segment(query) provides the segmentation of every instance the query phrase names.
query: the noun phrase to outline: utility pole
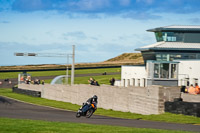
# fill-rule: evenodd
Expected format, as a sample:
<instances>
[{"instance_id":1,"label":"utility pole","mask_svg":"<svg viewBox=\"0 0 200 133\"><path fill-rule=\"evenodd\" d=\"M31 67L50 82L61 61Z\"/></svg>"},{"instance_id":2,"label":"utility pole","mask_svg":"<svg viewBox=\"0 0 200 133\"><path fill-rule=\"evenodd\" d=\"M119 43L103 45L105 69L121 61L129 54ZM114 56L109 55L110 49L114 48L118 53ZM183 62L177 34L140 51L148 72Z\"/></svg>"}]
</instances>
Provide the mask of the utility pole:
<instances>
[{"instance_id":1,"label":"utility pole","mask_svg":"<svg viewBox=\"0 0 200 133\"><path fill-rule=\"evenodd\" d=\"M69 68L68 69L69 61L69 55L67 55L67 59L66 72L66 84L68 84L68 80L69 76L68 72Z\"/></svg>"},{"instance_id":2,"label":"utility pole","mask_svg":"<svg viewBox=\"0 0 200 133\"><path fill-rule=\"evenodd\" d=\"M75 84L74 83L74 76L75 62L75 45L72 45L73 52L72 55L72 63L71 76L71 85Z\"/></svg>"}]
</instances>

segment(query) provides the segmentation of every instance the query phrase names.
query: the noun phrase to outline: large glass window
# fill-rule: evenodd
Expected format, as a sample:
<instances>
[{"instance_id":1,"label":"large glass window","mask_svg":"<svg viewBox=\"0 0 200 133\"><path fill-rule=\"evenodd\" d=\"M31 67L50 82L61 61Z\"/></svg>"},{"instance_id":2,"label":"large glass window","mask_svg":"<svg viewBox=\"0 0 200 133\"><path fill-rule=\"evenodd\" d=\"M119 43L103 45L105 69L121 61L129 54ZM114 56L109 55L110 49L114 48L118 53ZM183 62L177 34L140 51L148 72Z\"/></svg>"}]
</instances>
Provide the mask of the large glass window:
<instances>
[{"instance_id":1,"label":"large glass window","mask_svg":"<svg viewBox=\"0 0 200 133\"><path fill-rule=\"evenodd\" d=\"M163 36L162 38L163 34L162 32L155 32L155 34L157 42L163 41Z\"/></svg>"},{"instance_id":2,"label":"large glass window","mask_svg":"<svg viewBox=\"0 0 200 133\"><path fill-rule=\"evenodd\" d=\"M157 42L163 41L170 42L177 42L175 41L182 42L183 40L183 33L179 33L169 32L155 32L155 34Z\"/></svg>"},{"instance_id":3,"label":"large glass window","mask_svg":"<svg viewBox=\"0 0 200 133\"><path fill-rule=\"evenodd\" d=\"M194 54L190 54L189 57L189 59L196 59L196 55Z\"/></svg>"},{"instance_id":4,"label":"large glass window","mask_svg":"<svg viewBox=\"0 0 200 133\"><path fill-rule=\"evenodd\" d=\"M181 59L182 57L182 55L180 54L170 54L170 61L173 61L175 59Z\"/></svg>"},{"instance_id":5,"label":"large glass window","mask_svg":"<svg viewBox=\"0 0 200 133\"><path fill-rule=\"evenodd\" d=\"M200 54L197 54L197 59L200 59Z\"/></svg>"},{"instance_id":6,"label":"large glass window","mask_svg":"<svg viewBox=\"0 0 200 133\"><path fill-rule=\"evenodd\" d=\"M157 61L161 61L162 59L161 54L156 54L156 59Z\"/></svg>"},{"instance_id":7,"label":"large glass window","mask_svg":"<svg viewBox=\"0 0 200 133\"><path fill-rule=\"evenodd\" d=\"M157 61L166 61L181 60L185 60L196 59L200 59L200 54L198 53L177 53L173 52L175 53L167 53L169 54L163 53L157 53L155 54L156 60Z\"/></svg>"},{"instance_id":8,"label":"large glass window","mask_svg":"<svg viewBox=\"0 0 200 133\"><path fill-rule=\"evenodd\" d=\"M175 32L155 32L155 34L157 42L163 41L170 42L185 42L196 43L200 43L200 33L191 33Z\"/></svg>"},{"instance_id":9,"label":"large glass window","mask_svg":"<svg viewBox=\"0 0 200 133\"><path fill-rule=\"evenodd\" d=\"M170 59L170 55L168 54L156 54L156 60L159 61L169 61Z\"/></svg>"},{"instance_id":10,"label":"large glass window","mask_svg":"<svg viewBox=\"0 0 200 133\"><path fill-rule=\"evenodd\" d=\"M153 78L168 79L176 79L177 77L177 64L175 63L155 63L151 64L154 65L153 69L154 67L153 74Z\"/></svg>"}]
</instances>

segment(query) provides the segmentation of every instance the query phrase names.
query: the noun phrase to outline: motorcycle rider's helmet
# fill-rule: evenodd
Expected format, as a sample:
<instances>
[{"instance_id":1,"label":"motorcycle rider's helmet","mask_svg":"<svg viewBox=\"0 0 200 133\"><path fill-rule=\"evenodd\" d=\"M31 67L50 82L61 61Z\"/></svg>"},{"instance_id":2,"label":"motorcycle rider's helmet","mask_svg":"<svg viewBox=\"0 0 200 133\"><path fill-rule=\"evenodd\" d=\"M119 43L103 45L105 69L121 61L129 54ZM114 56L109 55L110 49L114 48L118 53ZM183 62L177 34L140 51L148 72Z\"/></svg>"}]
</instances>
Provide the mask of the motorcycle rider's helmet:
<instances>
[{"instance_id":1,"label":"motorcycle rider's helmet","mask_svg":"<svg viewBox=\"0 0 200 133\"><path fill-rule=\"evenodd\" d=\"M97 101L98 97L95 95L94 94L93 98L96 102Z\"/></svg>"}]
</instances>

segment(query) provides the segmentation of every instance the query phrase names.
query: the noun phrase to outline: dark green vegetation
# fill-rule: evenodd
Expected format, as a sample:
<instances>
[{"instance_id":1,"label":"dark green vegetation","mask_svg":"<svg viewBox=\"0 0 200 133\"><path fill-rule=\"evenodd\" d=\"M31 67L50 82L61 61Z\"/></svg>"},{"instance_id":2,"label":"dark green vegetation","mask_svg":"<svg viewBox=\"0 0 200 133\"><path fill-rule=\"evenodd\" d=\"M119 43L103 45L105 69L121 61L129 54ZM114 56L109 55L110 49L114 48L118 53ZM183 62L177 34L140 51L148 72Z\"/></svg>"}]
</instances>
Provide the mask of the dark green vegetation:
<instances>
[{"instance_id":1,"label":"dark green vegetation","mask_svg":"<svg viewBox=\"0 0 200 133\"><path fill-rule=\"evenodd\" d=\"M88 133L104 133L123 132L146 133L193 133L191 132L176 131L170 130L161 130L155 129L135 128L124 127L114 126L99 125L85 124L74 123L62 122L51 122L35 120L28 120L16 119L0 118L0 132L7 133L13 132L18 133L43 133Z\"/></svg>"},{"instance_id":2,"label":"dark green vegetation","mask_svg":"<svg viewBox=\"0 0 200 133\"><path fill-rule=\"evenodd\" d=\"M196 124L200 124L200 118L191 116L178 115L176 114L166 113L158 115L144 115L136 114L128 112L124 112L109 110L98 108L98 109L95 113L95 114L107 116L122 118L135 119L150 120L155 121L159 121L177 123ZM38 105L42 105L54 107L68 110L77 111L80 106L74 104L57 101L40 98L37 98L25 95L13 93L11 89L0 89L0 95L9 97L23 101L36 104Z\"/></svg>"}]
</instances>

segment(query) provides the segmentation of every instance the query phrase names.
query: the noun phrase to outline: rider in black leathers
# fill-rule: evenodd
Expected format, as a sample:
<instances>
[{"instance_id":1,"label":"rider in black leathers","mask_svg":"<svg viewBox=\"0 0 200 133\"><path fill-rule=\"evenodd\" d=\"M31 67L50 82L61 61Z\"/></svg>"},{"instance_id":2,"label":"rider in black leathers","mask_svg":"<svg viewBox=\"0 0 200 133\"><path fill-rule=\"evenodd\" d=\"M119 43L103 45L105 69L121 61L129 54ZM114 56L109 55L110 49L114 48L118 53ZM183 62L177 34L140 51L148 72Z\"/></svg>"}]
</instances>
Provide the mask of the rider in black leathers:
<instances>
[{"instance_id":1,"label":"rider in black leathers","mask_svg":"<svg viewBox=\"0 0 200 133\"><path fill-rule=\"evenodd\" d=\"M84 112L88 110L90 108L91 104L92 104L96 105L94 106L97 107L98 99L98 98L95 94L94 96L90 98L86 101L87 102L83 104L82 111Z\"/></svg>"}]
</instances>

